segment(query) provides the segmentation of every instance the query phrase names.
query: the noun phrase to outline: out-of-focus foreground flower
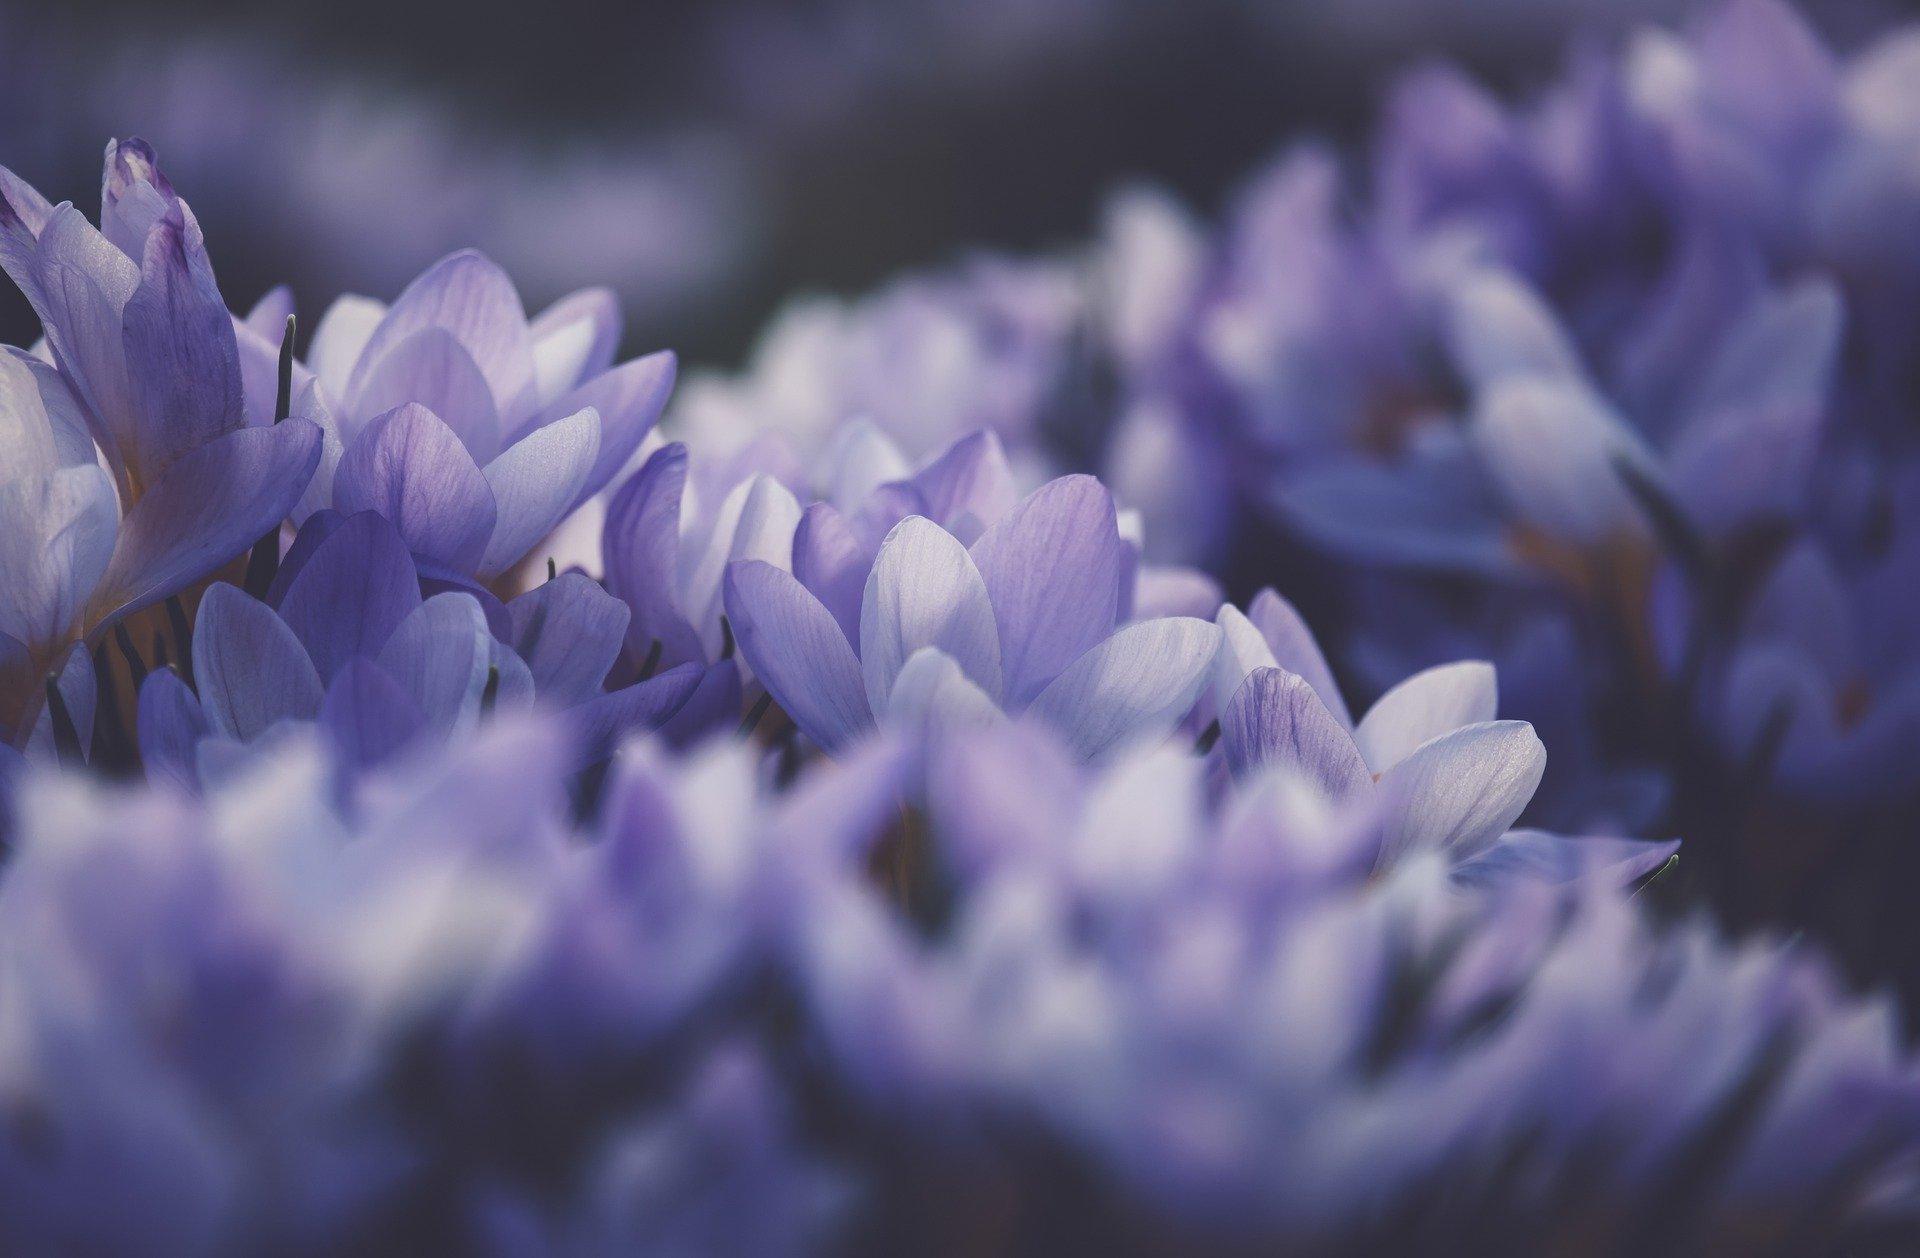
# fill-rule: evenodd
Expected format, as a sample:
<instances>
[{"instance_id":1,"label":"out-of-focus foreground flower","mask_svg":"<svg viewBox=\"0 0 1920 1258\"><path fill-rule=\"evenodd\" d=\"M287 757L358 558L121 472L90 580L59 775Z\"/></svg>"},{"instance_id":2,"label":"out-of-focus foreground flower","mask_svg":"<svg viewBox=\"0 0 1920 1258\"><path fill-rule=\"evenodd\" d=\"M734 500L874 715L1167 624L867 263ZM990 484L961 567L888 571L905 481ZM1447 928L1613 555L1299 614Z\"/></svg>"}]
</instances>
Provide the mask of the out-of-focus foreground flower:
<instances>
[{"instance_id":1,"label":"out-of-focus foreground flower","mask_svg":"<svg viewBox=\"0 0 1920 1258\"><path fill-rule=\"evenodd\" d=\"M1920 1094L1882 1006L1850 1002L1813 958L1767 944L1731 950L1700 924L1653 929L1610 884L1520 877L1497 895L1464 887L1428 855L1369 880L1365 825L1286 771L1214 816L1198 760L1152 748L1093 772L1036 728L973 731L916 770L910 746L881 742L768 798L747 744L725 741L678 759L643 744L618 757L599 821L577 831L569 817L564 739L516 719L453 751L358 776L343 794L321 743L295 737L199 798L45 777L30 782L0 893L0 1202L7 1245L27 1251L352 1252L389 1248L578 1252L819 1252L844 1245L923 1250L963 1228L989 1251L1015 1251L1063 1234L1178 1252L1279 1243L1329 1252L1439 1242L1589 1254L1873 1241L1910 1222Z\"/></svg>"}]
</instances>

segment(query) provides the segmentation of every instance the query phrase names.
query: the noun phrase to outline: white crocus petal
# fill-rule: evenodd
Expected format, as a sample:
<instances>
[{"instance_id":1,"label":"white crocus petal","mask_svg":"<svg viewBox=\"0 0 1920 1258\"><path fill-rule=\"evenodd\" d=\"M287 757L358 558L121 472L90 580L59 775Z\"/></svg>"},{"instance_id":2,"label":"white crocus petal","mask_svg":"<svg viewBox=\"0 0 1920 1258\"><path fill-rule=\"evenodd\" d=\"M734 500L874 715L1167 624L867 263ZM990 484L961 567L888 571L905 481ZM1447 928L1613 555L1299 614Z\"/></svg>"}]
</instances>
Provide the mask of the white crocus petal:
<instances>
[{"instance_id":1,"label":"white crocus petal","mask_svg":"<svg viewBox=\"0 0 1920 1258\"><path fill-rule=\"evenodd\" d=\"M1484 661L1461 661L1425 669L1390 688L1368 711L1354 730L1354 739L1370 769L1376 775L1383 773L1418 747L1436 737L1467 725L1493 721L1497 713L1497 686L1494 666Z\"/></svg>"},{"instance_id":2,"label":"white crocus petal","mask_svg":"<svg viewBox=\"0 0 1920 1258\"><path fill-rule=\"evenodd\" d=\"M845 426L826 455L828 472L827 499L844 511L855 510L881 485L907 477L911 469L895 443L868 420L861 420Z\"/></svg>"},{"instance_id":3,"label":"white crocus petal","mask_svg":"<svg viewBox=\"0 0 1920 1258\"><path fill-rule=\"evenodd\" d=\"M936 647L954 659L964 673L996 703L1001 690L999 647L994 613L983 577L959 540L926 518L911 516L894 527L883 544L864 587L860 631L862 671L870 704L876 712L886 711L893 684L909 656L924 647Z\"/></svg>"},{"instance_id":4,"label":"white crocus petal","mask_svg":"<svg viewBox=\"0 0 1920 1258\"><path fill-rule=\"evenodd\" d=\"M479 571L484 578L496 575L520 560L570 513L598 454L600 422L598 413L588 408L532 432L485 465L483 472L499 511Z\"/></svg>"},{"instance_id":5,"label":"white crocus petal","mask_svg":"<svg viewBox=\"0 0 1920 1258\"><path fill-rule=\"evenodd\" d=\"M1527 722L1501 721L1467 726L1429 741L1395 765L1380 780L1383 819L1382 864L1389 863L1411 852L1444 850L1456 858L1468 857L1503 835L1529 803L1544 771L1547 751Z\"/></svg>"}]
</instances>

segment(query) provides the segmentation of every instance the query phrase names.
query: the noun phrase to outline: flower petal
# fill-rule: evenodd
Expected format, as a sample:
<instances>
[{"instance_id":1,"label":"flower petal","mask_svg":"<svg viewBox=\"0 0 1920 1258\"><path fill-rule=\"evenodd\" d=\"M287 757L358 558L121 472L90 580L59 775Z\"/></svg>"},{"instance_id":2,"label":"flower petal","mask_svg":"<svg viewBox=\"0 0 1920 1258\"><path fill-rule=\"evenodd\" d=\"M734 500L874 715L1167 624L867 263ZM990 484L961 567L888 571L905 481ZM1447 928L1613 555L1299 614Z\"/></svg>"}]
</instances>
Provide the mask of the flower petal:
<instances>
[{"instance_id":1,"label":"flower petal","mask_svg":"<svg viewBox=\"0 0 1920 1258\"><path fill-rule=\"evenodd\" d=\"M676 380L677 358L671 351L662 351L625 363L590 379L541 410L530 427L536 428L590 407L601 417L598 454L578 493L576 503L598 492L625 468L661 415Z\"/></svg>"},{"instance_id":2,"label":"flower petal","mask_svg":"<svg viewBox=\"0 0 1920 1258\"><path fill-rule=\"evenodd\" d=\"M605 287L590 287L565 296L529 321L539 406L546 407L576 385L609 369L621 337L622 323L615 294Z\"/></svg>"},{"instance_id":3,"label":"flower petal","mask_svg":"<svg viewBox=\"0 0 1920 1258\"><path fill-rule=\"evenodd\" d=\"M1373 778L1346 728L1330 712L1306 679L1281 668L1255 670L1247 678L1220 715L1220 745L1228 765L1236 777L1244 777L1265 765L1280 764L1293 768L1337 803L1368 794Z\"/></svg>"},{"instance_id":4,"label":"flower petal","mask_svg":"<svg viewBox=\"0 0 1920 1258\"><path fill-rule=\"evenodd\" d=\"M959 729L992 725L1005 719L996 701L967 676L959 662L936 646L918 648L900 669L889 690L884 711L886 722L891 728L912 730L922 738Z\"/></svg>"},{"instance_id":5,"label":"flower petal","mask_svg":"<svg viewBox=\"0 0 1920 1258\"><path fill-rule=\"evenodd\" d=\"M606 757L620 737L634 730L657 728L674 716L695 692L707 670L702 665L691 663L675 667L647 680L595 698L570 710L567 715L580 742L576 753L581 763L593 764Z\"/></svg>"},{"instance_id":6,"label":"flower petal","mask_svg":"<svg viewBox=\"0 0 1920 1258\"><path fill-rule=\"evenodd\" d=\"M119 453L149 481L183 455L245 423L239 355L232 319L217 288L199 228L184 204L176 202L146 236L141 282L125 306L123 318L124 351L132 397L141 414L135 447Z\"/></svg>"},{"instance_id":7,"label":"flower petal","mask_svg":"<svg viewBox=\"0 0 1920 1258\"><path fill-rule=\"evenodd\" d=\"M851 644L858 641L863 595L875 556L843 516L831 503L815 502L804 511L793 537L793 571L796 578L828 608Z\"/></svg>"},{"instance_id":8,"label":"flower petal","mask_svg":"<svg viewBox=\"0 0 1920 1258\"><path fill-rule=\"evenodd\" d=\"M149 605L202 579L238 555L283 521L312 476L320 454L320 431L305 421L289 420L275 426L237 429L178 459L124 516L114 556L94 595L89 621L96 626Z\"/></svg>"},{"instance_id":9,"label":"flower petal","mask_svg":"<svg viewBox=\"0 0 1920 1258\"><path fill-rule=\"evenodd\" d=\"M1262 634L1280 667L1301 677L1308 682L1333 716L1346 728L1352 729L1352 718L1315 636L1293 605L1269 587L1259 592L1249 605L1249 618Z\"/></svg>"},{"instance_id":10,"label":"flower petal","mask_svg":"<svg viewBox=\"0 0 1920 1258\"><path fill-rule=\"evenodd\" d=\"M627 607L582 573L567 572L510 601L507 606L514 627L510 643L533 675L541 698L558 706L570 706L601 695L607 674L619 657L631 614Z\"/></svg>"},{"instance_id":11,"label":"flower petal","mask_svg":"<svg viewBox=\"0 0 1920 1258\"><path fill-rule=\"evenodd\" d=\"M308 720L317 715L324 696L319 677L298 638L271 608L223 581L209 586L199 606L192 639L193 674L207 722L214 733L243 742L250 741L281 720Z\"/></svg>"},{"instance_id":12,"label":"flower petal","mask_svg":"<svg viewBox=\"0 0 1920 1258\"><path fill-rule=\"evenodd\" d=\"M1070 747L1087 760L1102 756L1126 744L1164 736L1190 710L1204 688L1222 634L1215 625L1193 618L1172 617L1125 626L1072 662L1033 702L1029 711L1060 731Z\"/></svg>"},{"instance_id":13,"label":"flower petal","mask_svg":"<svg viewBox=\"0 0 1920 1258\"><path fill-rule=\"evenodd\" d=\"M498 512L492 488L459 439L442 421L424 406L409 403L372 420L346 449L334 474L334 506L344 513L375 510L392 522L415 556L458 573L471 573L478 567L495 529Z\"/></svg>"},{"instance_id":14,"label":"flower petal","mask_svg":"<svg viewBox=\"0 0 1920 1258\"><path fill-rule=\"evenodd\" d=\"M926 647L936 647L954 660L970 679L991 697L999 695L1001 684L999 650L993 607L984 581L961 542L929 519L913 515L896 526L883 543L863 590L859 652L869 703L875 712L886 711L893 684L909 656Z\"/></svg>"},{"instance_id":15,"label":"flower petal","mask_svg":"<svg viewBox=\"0 0 1920 1258\"><path fill-rule=\"evenodd\" d=\"M374 331L386 317L388 307L373 298L349 294L337 298L321 317L310 342L308 361L329 396L337 403L344 403L348 396L349 379Z\"/></svg>"},{"instance_id":16,"label":"flower petal","mask_svg":"<svg viewBox=\"0 0 1920 1258\"><path fill-rule=\"evenodd\" d=\"M1493 722L1497 713L1497 684L1494 666L1484 661L1461 661L1425 669L1393 686L1365 714L1354 731L1354 739L1373 774L1382 774L1425 742L1466 725Z\"/></svg>"},{"instance_id":17,"label":"flower petal","mask_svg":"<svg viewBox=\"0 0 1920 1258\"><path fill-rule=\"evenodd\" d=\"M1014 506L1018 499L1014 477L999 436L984 430L961 437L910 478L920 496L925 514L969 546L990 526Z\"/></svg>"},{"instance_id":18,"label":"flower petal","mask_svg":"<svg viewBox=\"0 0 1920 1258\"><path fill-rule=\"evenodd\" d=\"M143 768L150 781L167 780L191 790L197 782L195 747L211 732L198 697L171 667L163 667L150 672L138 693L137 736Z\"/></svg>"},{"instance_id":19,"label":"flower petal","mask_svg":"<svg viewBox=\"0 0 1920 1258\"><path fill-rule=\"evenodd\" d=\"M467 350L445 328L431 327L418 331L392 347L365 374L357 392L346 402L346 413L362 417L381 415L409 403L421 404L455 432L476 464L484 465L499 454L502 443L501 421L490 385Z\"/></svg>"},{"instance_id":20,"label":"flower petal","mask_svg":"<svg viewBox=\"0 0 1920 1258\"><path fill-rule=\"evenodd\" d=\"M1382 864L1389 864L1411 851L1444 850L1462 858L1474 854L1503 835L1529 803L1545 769L1546 750L1529 724L1519 721L1497 721L1466 726L1431 740L1395 764L1380 779L1383 819Z\"/></svg>"},{"instance_id":21,"label":"flower petal","mask_svg":"<svg viewBox=\"0 0 1920 1258\"><path fill-rule=\"evenodd\" d=\"M1028 702L1070 665L1112 633L1118 612L1119 582L1129 556L1119 536L1113 503L1106 489L1091 476L1066 476L1041 487L995 524L972 547L972 557L987 585L999 631L1004 701L1012 710Z\"/></svg>"},{"instance_id":22,"label":"flower petal","mask_svg":"<svg viewBox=\"0 0 1920 1258\"><path fill-rule=\"evenodd\" d=\"M486 465L484 475L497 504L498 517L479 569L481 576L493 576L513 565L553 530L572 509L599 450L601 420L593 409L584 409L528 434Z\"/></svg>"},{"instance_id":23,"label":"flower petal","mask_svg":"<svg viewBox=\"0 0 1920 1258\"><path fill-rule=\"evenodd\" d=\"M764 561L748 561L729 566L725 582L725 608L744 659L782 708L808 736L828 751L840 750L872 727L874 717L866 698L860 664L846 638L825 608L788 573Z\"/></svg>"},{"instance_id":24,"label":"flower petal","mask_svg":"<svg viewBox=\"0 0 1920 1258\"><path fill-rule=\"evenodd\" d=\"M447 591L428 598L397 627L375 660L384 671L394 678L417 704L429 729L444 733L471 721L477 714L491 663L491 640L485 615L477 599L463 592Z\"/></svg>"},{"instance_id":25,"label":"flower petal","mask_svg":"<svg viewBox=\"0 0 1920 1258\"><path fill-rule=\"evenodd\" d=\"M1215 714L1224 712L1246 678L1257 669L1278 667L1278 663L1264 637L1245 615L1230 604L1222 604L1213 619L1222 632L1221 645L1214 662L1212 681Z\"/></svg>"},{"instance_id":26,"label":"flower petal","mask_svg":"<svg viewBox=\"0 0 1920 1258\"><path fill-rule=\"evenodd\" d=\"M534 366L528 326L517 291L504 271L476 250L461 250L441 260L408 284L368 338L350 376L346 395L355 396L384 354L420 330L435 327L445 329L466 349L490 385L498 409L509 416L534 397Z\"/></svg>"},{"instance_id":27,"label":"flower petal","mask_svg":"<svg viewBox=\"0 0 1920 1258\"><path fill-rule=\"evenodd\" d=\"M687 476L688 457L685 446L675 442L661 448L613 494L602 533L603 567L607 589L626 604L633 615L627 632L632 649L644 658L656 641L661 644L661 661L667 665L706 660L700 639L676 600L681 505Z\"/></svg>"},{"instance_id":28,"label":"flower petal","mask_svg":"<svg viewBox=\"0 0 1920 1258\"><path fill-rule=\"evenodd\" d=\"M304 646L323 682L329 683L350 658L374 658L398 626L421 604L418 574L409 551L392 524L376 512L359 512L325 535L297 573L279 607L280 614Z\"/></svg>"},{"instance_id":29,"label":"flower petal","mask_svg":"<svg viewBox=\"0 0 1920 1258\"><path fill-rule=\"evenodd\" d=\"M347 661L329 686L318 719L346 765L363 769L386 761L420 735L425 725L424 714L403 686L370 659L356 658Z\"/></svg>"}]
</instances>

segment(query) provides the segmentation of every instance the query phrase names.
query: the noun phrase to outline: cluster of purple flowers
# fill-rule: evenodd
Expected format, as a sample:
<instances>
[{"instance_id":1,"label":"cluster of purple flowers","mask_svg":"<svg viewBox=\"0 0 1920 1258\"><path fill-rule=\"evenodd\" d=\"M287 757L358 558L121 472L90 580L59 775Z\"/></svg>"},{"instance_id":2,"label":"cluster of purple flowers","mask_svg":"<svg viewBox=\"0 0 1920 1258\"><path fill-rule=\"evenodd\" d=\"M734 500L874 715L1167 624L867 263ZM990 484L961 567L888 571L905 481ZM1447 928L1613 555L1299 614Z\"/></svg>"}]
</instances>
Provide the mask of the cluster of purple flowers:
<instances>
[{"instance_id":1,"label":"cluster of purple flowers","mask_svg":"<svg viewBox=\"0 0 1920 1258\"><path fill-rule=\"evenodd\" d=\"M1211 229L1150 189L1119 196L1095 245L1071 258L982 260L949 275L906 281L832 319L804 305L775 326L743 381L693 384L676 413L694 431L728 434L774 392L820 410L865 414L911 447L951 416L995 427L1020 467L1093 467L1145 521L1149 557L1202 564L1236 596L1279 582L1332 634L1340 673L1369 695L1428 665L1467 655L1498 663L1510 712L1534 722L1556 753L1530 820L1686 836L1688 873L1735 921L1817 926L1859 965L1920 990L1920 934L1904 928L1904 888L1920 869L1910 837L1916 798L1907 752L1920 725L1920 489L1913 413L1920 391L1910 314L1920 302L1920 27L1899 28L1841 56L1781 0L1724 0L1678 31L1655 27L1575 54L1562 76L1516 107L1443 65L1412 72L1391 93L1377 139L1359 155L1297 142L1242 187Z\"/></svg>"},{"instance_id":2,"label":"cluster of purple flowers","mask_svg":"<svg viewBox=\"0 0 1920 1258\"><path fill-rule=\"evenodd\" d=\"M1325 156L1290 157L1211 244L1151 195L1123 203L1106 247L1081 263L992 263L786 322L750 379L688 388L671 444L655 434L677 373L669 352L622 361L616 301L586 289L529 318L509 277L476 251L450 255L387 302L342 296L301 344L285 291L231 315L196 217L139 140L108 146L99 227L0 169L0 263L39 314L46 339L0 361L0 1247L25 1253L1115 1251L1899 1252L1920 1230L1920 1078L1891 999L1858 999L1813 946L1726 942L1704 916L1656 920L1680 842L1640 839L1695 762L1739 764L1754 798L1791 798L1794 818L1897 795L1906 692L1858 685L1858 668L1899 669L1914 638L1888 627L1912 528L1874 398L1899 395L1892 315L1819 266L1817 215L1759 223L1842 181L1832 156L1899 113L1879 50L1842 75L1779 9L1740 0L1689 42L1650 36L1631 76L1606 61L1522 124L1444 75L1417 80L1376 181L1377 215L1349 221ZM1653 685L1672 744L1626 741L1593 697ZM1343 556L1332 596L1259 559L1275 536ZM1696 820L1680 868L1744 869L1736 825ZM1331 662L1308 619L1342 630ZM1735 175L1784 186L1729 198Z\"/></svg>"}]
</instances>

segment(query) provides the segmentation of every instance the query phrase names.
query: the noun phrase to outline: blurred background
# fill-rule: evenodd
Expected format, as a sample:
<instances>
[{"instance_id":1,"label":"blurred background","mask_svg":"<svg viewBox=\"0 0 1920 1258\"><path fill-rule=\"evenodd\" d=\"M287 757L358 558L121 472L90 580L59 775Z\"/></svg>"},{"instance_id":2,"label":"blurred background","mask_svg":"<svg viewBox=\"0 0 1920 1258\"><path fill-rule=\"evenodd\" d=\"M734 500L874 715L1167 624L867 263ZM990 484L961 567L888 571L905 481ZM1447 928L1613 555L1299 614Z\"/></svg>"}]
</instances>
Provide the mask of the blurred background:
<instances>
[{"instance_id":1,"label":"blurred background","mask_svg":"<svg viewBox=\"0 0 1920 1258\"><path fill-rule=\"evenodd\" d=\"M310 313L344 290L386 297L449 249L478 244L514 273L531 308L585 283L614 283L624 300L631 348L673 345L692 363L735 365L782 299L802 291L858 292L904 267L939 263L971 248L1034 250L1086 237L1105 195L1127 181L1152 180L1205 213L1246 169L1293 134L1362 134L1382 83L1410 63L1444 56L1511 91L1551 77L1570 28L1595 35L1686 10L1674 0L868 0L711 0L705 3L570 1L495 7L344 0L270 10L226 0L72 0L58 7L0 0L0 160L56 198L94 207L100 147L109 136L139 134L152 141L206 226L224 291L241 310L272 284L287 281ZM1820 0L1808 8L1840 46L1901 7L1890 0ZM0 297L0 336L24 344L34 325L12 291Z\"/></svg>"}]
</instances>

